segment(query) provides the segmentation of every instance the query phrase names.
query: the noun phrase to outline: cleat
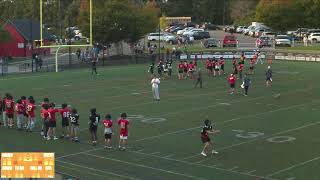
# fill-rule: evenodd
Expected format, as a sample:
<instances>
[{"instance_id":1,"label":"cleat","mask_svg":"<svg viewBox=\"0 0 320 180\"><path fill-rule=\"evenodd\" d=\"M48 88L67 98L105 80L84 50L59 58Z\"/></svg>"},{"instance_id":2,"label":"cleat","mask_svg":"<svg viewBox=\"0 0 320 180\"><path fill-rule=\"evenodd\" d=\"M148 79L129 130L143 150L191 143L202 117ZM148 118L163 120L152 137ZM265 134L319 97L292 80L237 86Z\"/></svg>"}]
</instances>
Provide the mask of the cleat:
<instances>
[{"instance_id":1,"label":"cleat","mask_svg":"<svg viewBox=\"0 0 320 180\"><path fill-rule=\"evenodd\" d=\"M58 138L54 136L53 140L58 140L60 138Z\"/></svg>"},{"instance_id":2,"label":"cleat","mask_svg":"<svg viewBox=\"0 0 320 180\"><path fill-rule=\"evenodd\" d=\"M212 150L212 154L218 154L218 152L214 150Z\"/></svg>"},{"instance_id":3,"label":"cleat","mask_svg":"<svg viewBox=\"0 0 320 180\"><path fill-rule=\"evenodd\" d=\"M203 152L201 152L201 156L202 155L206 157L207 155Z\"/></svg>"}]
</instances>

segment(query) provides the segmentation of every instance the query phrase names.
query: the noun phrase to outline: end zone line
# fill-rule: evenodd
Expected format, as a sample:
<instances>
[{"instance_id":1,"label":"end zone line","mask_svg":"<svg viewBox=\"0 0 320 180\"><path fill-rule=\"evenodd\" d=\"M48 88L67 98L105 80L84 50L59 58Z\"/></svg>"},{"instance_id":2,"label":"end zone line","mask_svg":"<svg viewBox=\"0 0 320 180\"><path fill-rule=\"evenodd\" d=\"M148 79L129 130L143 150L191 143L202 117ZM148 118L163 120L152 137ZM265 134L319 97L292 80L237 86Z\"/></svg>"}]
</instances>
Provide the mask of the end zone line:
<instances>
[{"instance_id":1,"label":"end zone line","mask_svg":"<svg viewBox=\"0 0 320 180\"><path fill-rule=\"evenodd\" d=\"M85 154L85 155L98 158L112 161L121 163L126 164L133 166L149 169L158 171L171 174L182 176L189 178L196 179L207 180L209 179L194 176L186 174L176 172L168 170L157 168L140 164L126 161L121 160L112 158L105 157L87 153L83 153L81 154Z\"/></svg>"},{"instance_id":2,"label":"end zone line","mask_svg":"<svg viewBox=\"0 0 320 180\"><path fill-rule=\"evenodd\" d=\"M100 170L96 168L92 168L85 166L77 164L76 164L69 162L58 160L56 160L57 162L66 164L71 165L73 166L82 168L87 169L93 171L99 172L107 175L107 174L123 178L133 180L140 180L132 177L126 176L111 172L103 170Z\"/></svg>"},{"instance_id":3,"label":"end zone line","mask_svg":"<svg viewBox=\"0 0 320 180\"><path fill-rule=\"evenodd\" d=\"M320 156L319 156L317 157L316 157L307 161L302 162L291 166L287 168L277 171L267 175L267 177L271 177L273 176L287 171L300 166L303 166L309 163L320 159Z\"/></svg>"}]
</instances>

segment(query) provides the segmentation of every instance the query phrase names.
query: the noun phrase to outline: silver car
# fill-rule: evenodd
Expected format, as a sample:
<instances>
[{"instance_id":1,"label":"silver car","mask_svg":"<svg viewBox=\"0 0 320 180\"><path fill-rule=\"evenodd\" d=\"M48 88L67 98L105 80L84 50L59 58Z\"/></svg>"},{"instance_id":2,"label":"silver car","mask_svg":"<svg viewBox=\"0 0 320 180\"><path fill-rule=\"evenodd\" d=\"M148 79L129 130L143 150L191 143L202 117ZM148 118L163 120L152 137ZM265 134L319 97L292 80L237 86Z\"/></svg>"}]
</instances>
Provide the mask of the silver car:
<instances>
[{"instance_id":1,"label":"silver car","mask_svg":"<svg viewBox=\"0 0 320 180\"><path fill-rule=\"evenodd\" d=\"M286 46L291 47L292 45L291 38L289 36L285 35L278 35L277 37L276 35L275 42L275 46Z\"/></svg>"}]
</instances>

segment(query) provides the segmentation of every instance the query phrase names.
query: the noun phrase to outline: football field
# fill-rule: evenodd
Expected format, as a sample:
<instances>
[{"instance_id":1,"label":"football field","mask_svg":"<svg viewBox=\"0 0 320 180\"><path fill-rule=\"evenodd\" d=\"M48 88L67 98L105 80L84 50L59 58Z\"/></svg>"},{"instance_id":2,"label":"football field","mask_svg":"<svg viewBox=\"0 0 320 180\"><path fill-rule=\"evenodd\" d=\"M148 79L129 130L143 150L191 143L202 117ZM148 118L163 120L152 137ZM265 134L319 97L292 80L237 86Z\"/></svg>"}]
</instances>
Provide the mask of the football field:
<instances>
[{"instance_id":1,"label":"football field","mask_svg":"<svg viewBox=\"0 0 320 180\"><path fill-rule=\"evenodd\" d=\"M272 65L273 73L273 88L265 88L265 75L266 65L257 65L255 74L251 76L252 84L247 97L243 96L240 86L242 82L238 82L236 87L240 93L235 95L226 94L229 87L226 76L216 77L208 77L203 68L203 88L193 88L194 80L178 80L175 72L171 79L161 80L160 89L161 102L154 102L152 98L150 80L147 64L98 68L99 76L91 76L90 69L84 69L58 73L50 73L6 76L0 79L0 93L11 92L16 99L23 95L28 96L34 96L38 105L45 96L58 104L67 103L78 110L80 117L80 143L76 143L66 139L48 141L43 139L38 131L31 133L0 127L0 152L55 152L56 160L56 171L90 180L186 180L190 179L209 180L260 180L264 179L295 180L320 180L320 140L319 136L320 128L320 98L318 77L320 64L314 63L277 61ZM114 123L113 150L107 150L103 148L103 129L101 123L99 129L99 142L96 147L89 144L88 120L89 110L95 107L102 118L107 113L111 113L113 121L117 120L121 112L126 112L129 116L130 121L129 134L129 148L125 151L117 151L118 131L118 125ZM200 132L205 118L212 120L215 128L222 131L211 138L219 154L206 157L200 155L203 145L200 139ZM233 71L229 62L225 65L227 74ZM59 114L57 128L58 135L61 123ZM39 107L37 111L39 121ZM274 96L280 93L280 97Z\"/></svg>"}]
</instances>

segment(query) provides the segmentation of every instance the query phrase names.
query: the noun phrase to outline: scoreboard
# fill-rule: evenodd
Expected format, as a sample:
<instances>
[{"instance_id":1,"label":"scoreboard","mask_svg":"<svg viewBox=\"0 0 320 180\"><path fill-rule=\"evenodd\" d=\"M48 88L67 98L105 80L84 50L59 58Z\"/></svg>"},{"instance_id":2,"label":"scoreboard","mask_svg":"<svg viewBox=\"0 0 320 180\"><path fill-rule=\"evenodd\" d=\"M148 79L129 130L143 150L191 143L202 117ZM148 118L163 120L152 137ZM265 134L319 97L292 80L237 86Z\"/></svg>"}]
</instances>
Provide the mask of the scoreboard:
<instances>
[{"instance_id":1,"label":"scoreboard","mask_svg":"<svg viewBox=\"0 0 320 180\"><path fill-rule=\"evenodd\" d=\"M4 153L1 153L1 178L54 178L55 170L54 153L32 153L34 152L26 153L15 153L8 152Z\"/></svg>"}]
</instances>

